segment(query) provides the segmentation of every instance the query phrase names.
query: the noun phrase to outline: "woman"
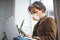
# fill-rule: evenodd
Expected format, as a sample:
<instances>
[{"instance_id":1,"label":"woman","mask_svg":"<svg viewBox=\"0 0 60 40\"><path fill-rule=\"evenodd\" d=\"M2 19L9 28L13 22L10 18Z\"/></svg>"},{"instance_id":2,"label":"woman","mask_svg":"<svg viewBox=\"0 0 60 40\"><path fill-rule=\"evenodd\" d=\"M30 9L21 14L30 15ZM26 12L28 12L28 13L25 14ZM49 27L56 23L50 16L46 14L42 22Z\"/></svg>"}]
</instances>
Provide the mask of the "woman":
<instances>
[{"instance_id":1,"label":"woman","mask_svg":"<svg viewBox=\"0 0 60 40\"><path fill-rule=\"evenodd\" d=\"M33 32L33 38L35 38L39 40L56 40L56 36L57 30L56 24L53 18L45 16L44 14L46 10L46 8L41 2L37 1L33 3L33 4L28 7L28 9L31 14L33 19L38 21L38 22L35 26Z\"/></svg>"}]
</instances>

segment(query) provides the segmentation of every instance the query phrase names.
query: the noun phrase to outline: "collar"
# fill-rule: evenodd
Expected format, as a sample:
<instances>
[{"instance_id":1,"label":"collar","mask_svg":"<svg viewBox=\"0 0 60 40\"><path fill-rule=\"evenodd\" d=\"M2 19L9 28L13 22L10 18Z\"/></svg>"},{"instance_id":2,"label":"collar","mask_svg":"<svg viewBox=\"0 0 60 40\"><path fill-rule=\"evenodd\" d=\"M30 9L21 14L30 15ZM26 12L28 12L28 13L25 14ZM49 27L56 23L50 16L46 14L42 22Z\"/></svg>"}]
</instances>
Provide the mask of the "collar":
<instances>
[{"instance_id":1,"label":"collar","mask_svg":"<svg viewBox=\"0 0 60 40\"><path fill-rule=\"evenodd\" d=\"M47 18L47 16L46 16L42 19L38 21L40 21L39 25L43 23Z\"/></svg>"}]
</instances>

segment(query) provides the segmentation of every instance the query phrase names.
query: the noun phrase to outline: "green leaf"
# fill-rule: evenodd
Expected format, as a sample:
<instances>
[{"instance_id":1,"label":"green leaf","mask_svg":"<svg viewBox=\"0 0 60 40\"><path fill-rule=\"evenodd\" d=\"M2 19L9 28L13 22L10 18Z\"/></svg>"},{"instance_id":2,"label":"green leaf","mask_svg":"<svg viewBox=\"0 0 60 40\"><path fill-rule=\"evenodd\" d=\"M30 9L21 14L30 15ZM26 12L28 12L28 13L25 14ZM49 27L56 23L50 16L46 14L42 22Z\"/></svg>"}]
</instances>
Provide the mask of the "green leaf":
<instances>
[{"instance_id":1,"label":"green leaf","mask_svg":"<svg viewBox=\"0 0 60 40\"><path fill-rule=\"evenodd\" d=\"M16 25L16 26L18 30L18 25Z\"/></svg>"},{"instance_id":2,"label":"green leaf","mask_svg":"<svg viewBox=\"0 0 60 40\"><path fill-rule=\"evenodd\" d=\"M24 19L23 18L21 25L19 29L17 24L16 26L20 35L20 32L22 34L26 34L21 30L22 28L24 23Z\"/></svg>"},{"instance_id":3,"label":"green leaf","mask_svg":"<svg viewBox=\"0 0 60 40\"><path fill-rule=\"evenodd\" d=\"M24 23L24 18L21 24L20 28L22 28L22 27Z\"/></svg>"}]
</instances>

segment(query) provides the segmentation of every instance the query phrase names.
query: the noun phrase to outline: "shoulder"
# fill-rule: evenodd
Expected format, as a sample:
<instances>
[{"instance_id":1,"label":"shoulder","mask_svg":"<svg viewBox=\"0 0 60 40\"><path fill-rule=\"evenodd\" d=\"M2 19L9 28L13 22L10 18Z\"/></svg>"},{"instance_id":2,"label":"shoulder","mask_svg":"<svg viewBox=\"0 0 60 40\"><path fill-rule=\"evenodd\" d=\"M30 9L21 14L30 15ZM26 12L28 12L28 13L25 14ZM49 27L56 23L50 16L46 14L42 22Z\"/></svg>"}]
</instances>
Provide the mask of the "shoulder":
<instances>
[{"instance_id":1,"label":"shoulder","mask_svg":"<svg viewBox=\"0 0 60 40\"><path fill-rule=\"evenodd\" d=\"M47 17L47 20L55 20L51 17Z\"/></svg>"},{"instance_id":2,"label":"shoulder","mask_svg":"<svg viewBox=\"0 0 60 40\"><path fill-rule=\"evenodd\" d=\"M52 17L47 17L45 21L46 25L48 24L51 25L56 25L56 23L55 19L51 18Z\"/></svg>"},{"instance_id":3,"label":"shoulder","mask_svg":"<svg viewBox=\"0 0 60 40\"><path fill-rule=\"evenodd\" d=\"M54 21L56 20L51 17L47 17L46 21L47 20L49 22L56 22Z\"/></svg>"}]
</instances>

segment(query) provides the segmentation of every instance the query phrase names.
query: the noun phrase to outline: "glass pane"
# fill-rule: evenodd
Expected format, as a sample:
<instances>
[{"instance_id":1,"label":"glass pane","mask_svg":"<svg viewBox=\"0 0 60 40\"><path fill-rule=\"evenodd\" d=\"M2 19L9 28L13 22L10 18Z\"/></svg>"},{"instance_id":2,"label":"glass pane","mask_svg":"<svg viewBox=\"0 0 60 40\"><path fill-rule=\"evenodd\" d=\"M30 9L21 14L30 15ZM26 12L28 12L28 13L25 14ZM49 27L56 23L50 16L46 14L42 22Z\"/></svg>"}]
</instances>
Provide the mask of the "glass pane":
<instances>
[{"instance_id":1,"label":"glass pane","mask_svg":"<svg viewBox=\"0 0 60 40\"><path fill-rule=\"evenodd\" d=\"M41 0L41 1L46 7L46 14L50 17L54 18L54 11L53 4L53 0Z\"/></svg>"},{"instance_id":2,"label":"glass pane","mask_svg":"<svg viewBox=\"0 0 60 40\"><path fill-rule=\"evenodd\" d=\"M35 2L36 1L41 1L39 0L31 0L31 4Z\"/></svg>"},{"instance_id":3,"label":"glass pane","mask_svg":"<svg viewBox=\"0 0 60 40\"><path fill-rule=\"evenodd\" d=\"M22 30L27 34L31 34L31 18L28 11L28 6L30 5L29 0L24 0L26 1L22 0L15 0L15 23L18 27L19 29L22 24L22 23L24 19L23 27L22 25ZM27 31L27 32L26 33L26 31Z\"/></svg>"}]
</instances>

